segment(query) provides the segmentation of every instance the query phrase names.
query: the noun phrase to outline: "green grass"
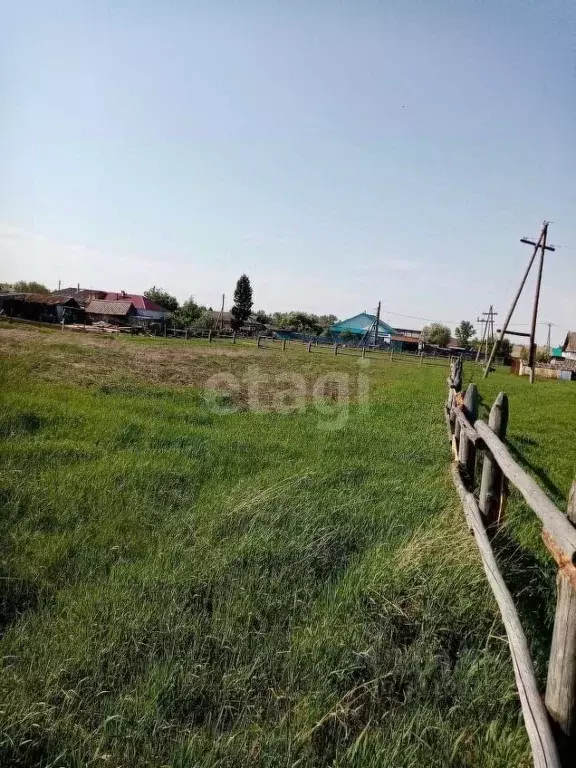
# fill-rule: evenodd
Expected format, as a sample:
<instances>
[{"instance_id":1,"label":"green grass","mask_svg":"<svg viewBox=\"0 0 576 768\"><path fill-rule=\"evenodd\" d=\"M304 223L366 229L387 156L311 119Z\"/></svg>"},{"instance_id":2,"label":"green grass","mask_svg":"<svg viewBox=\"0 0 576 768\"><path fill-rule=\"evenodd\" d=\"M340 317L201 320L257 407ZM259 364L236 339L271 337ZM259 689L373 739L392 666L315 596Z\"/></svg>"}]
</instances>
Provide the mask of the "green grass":
<instances>
[{"instance_id":1,"label":"green grass","mask_svg":"<svg viewBox=\"0 0 576 768\"><path fill-rule=\"evenodd\" d=\"M446 368L385 361L369 365L370 409L352 403L348 420L340 430L318 428L338 418L338 408L319 414L314 406L281 415L269 409L281 373L303 374L307 385L329 370L357 375L357 360L291 348L285 353L240 345L104 339L91 342L56 332L3 330L1 445L2 543L0 614L3 673L0 685L0 764L10 766L202 767L279 766L528 766L530 761L503 631L447 471L450 458L442 412L446 391ZM499 373L480 387L487 402L504 384L511 393L511 434L527 460L565 495L574 461L573 415L545 423L534 411L554 412L553 400L574 413L574 390L567 384L546 381L546 409L525 382ZM256 367L271 376L260 413L248 409L241 391L231 401L241 406L234 412L215 410L201 392L202 381L217 372L247 376ZM533 555L537 573L547 575L547 567L520 504L513 498L511 536ZM514 403L531 397L529 414ZM538 617L547 632L549 617Z\"/></svg>"}]
</instances>

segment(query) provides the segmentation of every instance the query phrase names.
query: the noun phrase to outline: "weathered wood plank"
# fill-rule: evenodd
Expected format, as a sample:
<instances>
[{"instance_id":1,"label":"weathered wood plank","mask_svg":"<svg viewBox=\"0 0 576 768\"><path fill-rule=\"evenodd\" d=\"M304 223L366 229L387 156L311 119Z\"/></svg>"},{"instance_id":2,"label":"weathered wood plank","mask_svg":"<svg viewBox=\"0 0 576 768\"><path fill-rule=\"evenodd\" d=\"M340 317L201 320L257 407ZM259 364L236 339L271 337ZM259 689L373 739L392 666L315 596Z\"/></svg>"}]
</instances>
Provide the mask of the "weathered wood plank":
<instances>
[{"instance_id":1,"label":"weathered wood plank","mask_svg":"<svg viewBox=\"0 0 576 768\"><path fill-rule=\"evenodd\" d=\"M468 430L468 425L465 421L463 426L461 423L461 437L459 449L459 462L464 469L468 478L473 482L475 469L476 452L475 445L476 440L468 437L469 432L477 434L473 428ZM467 388L462 409L459 413L472 423L477 419L479 400L477 387L474 383L470 383Z\"/></svg>"},{"instance_id":2,"label":"weathered wood plank","mask_svg":"<svg viewBox=\"0 0 576 768\"><path fill-rule=\"evenodd\" d=\"M563 551L570 560L576 564L576 529L562 512L558 509L537 484L517 463L512 457L506 447L483 420L475 420L474 427L489 449L506 477L517 487L527 503L539 518L548 534L554 539L558 548Z\"/></svg>"},{"instance_id":3,"label":"weathered wood plank","mask_svg":"<svg viewBox=\"0 0 576 768\"><path fill-rule=\"evenodd\" d=\"M482 440L477 432L472 425L465 412L458 408L453 408L454 419L460 424L460 431L465 433L468 440L469 440L474 444L482 443Z\"/></svg>"},{"instance_id":4,"label":"weathered wood plank","mask_svg":"<svg viewBox=\"0 0 576 768\"><path fill-rule=\"evenodd\" d=\"M576 590L574 580L574 565L569 564L559 569L557 580L557 601L554 628L549 662L545 704L550 714L565 735L572 738L576 735ZM573 481L568 504L567 517L572 524L576 524L576 481Z\"/></svg>"},{"instance_id":5,"label":"weathered wood plank","mask_svg":"<svg viewBox=\"0 0 576 768\"><path fill-rule=\"evenodd\" d=\"M540 697L527 640L522 628L516 608L498 567L474 496L466 490L459 473L457 465L453 463L452 470L453 479L461 499L469 526L473 532L482 560L485 573L498 605L509 642L515 677L526 728L532 751L535 768L562 768L545 708Z\"/></svg>"},{"instance_id":6,"label":"weathered wood plank","mask_svg":"<svg viewBox=\"0 0 576 768\"><path fill-rule=\"evenodd\" d=\"M490 452L486 451L484 455L479 500L479 507L489 525L499 524L502 508L503 476L502 471ZM509 411L508 398L505 393L500 392L491 409L488 424L489 428L504 442L506 435Z\"/></svg>"}]
</instances>

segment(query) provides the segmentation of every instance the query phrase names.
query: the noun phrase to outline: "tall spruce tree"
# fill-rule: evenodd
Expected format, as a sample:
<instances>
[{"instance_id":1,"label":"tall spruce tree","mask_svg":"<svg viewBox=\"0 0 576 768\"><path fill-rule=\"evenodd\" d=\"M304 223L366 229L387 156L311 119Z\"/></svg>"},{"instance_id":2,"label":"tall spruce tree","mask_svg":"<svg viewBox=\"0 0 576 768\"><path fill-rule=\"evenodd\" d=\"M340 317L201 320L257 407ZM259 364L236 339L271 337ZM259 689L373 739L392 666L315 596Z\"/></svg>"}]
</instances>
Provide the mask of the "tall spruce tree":
<instances>
[{"instance_id":1,"label":"tall spruce tree","mask_svg":"<svg viewBox=\"0 0 576 768\"><path fill-rule=\"evenodd\" d=\"M248 276L244 274L240 276L237 282L234 294L234 305L231 311L232 318L231 323L233 330L238 331L243 326L250 316L253 304L252 297L252 288Z\"/></svg>"}]
</instances>

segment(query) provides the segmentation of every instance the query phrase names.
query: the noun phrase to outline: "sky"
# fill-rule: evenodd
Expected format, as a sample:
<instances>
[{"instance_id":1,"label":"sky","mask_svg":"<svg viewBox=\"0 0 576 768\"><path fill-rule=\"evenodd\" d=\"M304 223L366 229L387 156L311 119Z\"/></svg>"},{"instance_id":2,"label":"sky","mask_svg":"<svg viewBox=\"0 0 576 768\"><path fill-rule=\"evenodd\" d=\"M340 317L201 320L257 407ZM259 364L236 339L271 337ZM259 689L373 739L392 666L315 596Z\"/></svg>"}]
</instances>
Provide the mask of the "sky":
<instances>
[{"instance_id":1,"label":"sky","mask_svg":"<svg viewBox=\"0 0 576 768\"><path fill-rule=\"evenodd\" d=\"M452 324L476 317L492 303L503 319L531 252L520 237L537 237L544 218L550 221L549 242L559 247L545 258L537 340L544 343L550 321L554 345L576 324L576 5L570 0L457 0L315 0L222 2L105 0L25 0L4 5L0 54L0 281L37 280L55 289L58 283L138 293L155 284L184 300L192 294L201 303L217 307L223 292L229 308L237 276L247 272L253 284L255 309L333 313L342 318L383 305L382 317L395 326L419 328L431 319ZM535 280L531 275L513 318L516 330L529 330Z\"/></svg>"}]
</instances>

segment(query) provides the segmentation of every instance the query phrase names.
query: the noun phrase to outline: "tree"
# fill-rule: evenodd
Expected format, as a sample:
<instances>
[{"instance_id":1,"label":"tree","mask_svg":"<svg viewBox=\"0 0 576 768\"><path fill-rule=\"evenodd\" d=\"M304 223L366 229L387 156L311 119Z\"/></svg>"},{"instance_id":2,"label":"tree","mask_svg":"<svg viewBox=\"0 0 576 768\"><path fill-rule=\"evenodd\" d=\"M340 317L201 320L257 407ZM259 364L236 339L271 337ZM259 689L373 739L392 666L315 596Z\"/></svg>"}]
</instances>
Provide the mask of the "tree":
<instances>
[{"instance_id":1,"label":"tree","mask_svg":"<svg viewBox=\"0 0 576 768\"><path fill-rule=\"evenodd\" d=\"M178 300L162 288L157 288L155 286L145 291L143 295L151 301L157 304L167 311L173 313L177 312L179 308Z\"/></svg>"},{"instance_id":2,"label":"tree","mask_svg":"<svg viewBox=\"0 0 576 768\"><path fill-rule=\"evenodd\" d=\"M424 327L422 331L422 338L427 343L443 347L447 346L451 337L451 333L449 328L439 323L433 323Z\"/></svg>"},{"instance_id":3,"label":"tree","mask_svg":"<svg viewBox=\"0 0 576 768\"><path fill-rule=\"evenodd\" d=\"M244 274L240 276L237 282L234 294L234 306L232 307L231 314L232 315L231 324L233 330L239 331L248 319L252 311L253 302L252 301L252 289L249 278Z\"/></svg>"},{"instance_id":4,"label":"tree","mask_svg":"<svg viewBox=\"0 0 576 768\"><path fill-rule=\"evenodd\" d=\"M455 336L459 343L461 347L467 348L469 345L472 338L476 333L476 332L471 322L466 320L462 320L458 326L455 331Z\"/></svg>"},{"instance_id":5,"label":"tree","mask_svg":"<svg viewBox=\"0 0 576 768\"><path fill-rule=\"evenodd\" d=\"M330 326L336 324L338 320L337 316L332 314L323 315L317 316L317 320L319 324L323 327Z\"/></svg>"},{"instance_id":6,"label":"tree","mask_svg":"<svg viewBox=\"0 0 576 768\"><path fill-rule=\"evenodd\" d=\"M50 289L43 284L35 281L28 282L21 280L14 283L11 289L16 292L27 293L50 294Z\"/></svg>"},{"instance_id":7,"label":"tree","mask_svg":"<svg viewBox=\"0 0 576 768\"><path fill-rule=\"evenodd\" d=\"M339 336L340 340L345 342L353 340L355 338L355 334L351 331L349 330L345 330L341 332Z\"/></svg>"},{"instance_id":8,"label":"tree","mask_svg":"<svg viewBox=\"0 0 576 768\"><path fill-rule=\"evenodd\" d=\"M206 308L197 304L192 296L190 296L175 313L175 318L177 322L185 327L192 326L202 315Z\"/></svg>"},{"instance_id":9,"label":"tree","mask_svg":"<svg viewBox=\"0 0 576 768\"><path fill-rule=\"evenodd\" d=\"M498 352L498 356L506 359L510 357L512 352L512 345L508 338L503 338L500 344Z\"/></svg>"},{"instance_id":10,"label":"tree","mask_svg":"<svg viewBox=\"0 0 576 768\"><path fill-rule=\"evenodd\" d=\"M270 323L271 321L271 317L263 310L259 310L255 315L255 319L260 323L265 325Z\"/></svg>"},{"instance_id":11,"label":"tree","mask_svg":"<svg viewBox=\"0 0 576 768\"><path fill-rule=\"evenodd\" d=\"M217 318L217 313L214 313L213 310L209 309L208 310L204 309L198 317L192 324L194 328L209 329L215 330L216 326Z\"/></svg>"}]
</instances>

